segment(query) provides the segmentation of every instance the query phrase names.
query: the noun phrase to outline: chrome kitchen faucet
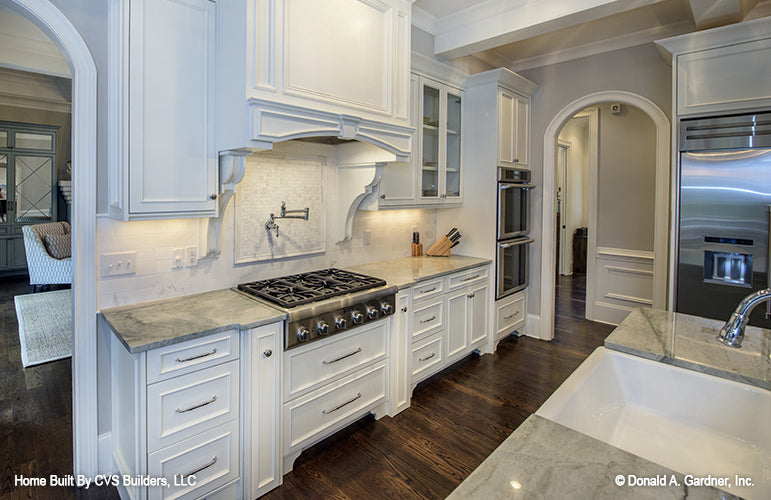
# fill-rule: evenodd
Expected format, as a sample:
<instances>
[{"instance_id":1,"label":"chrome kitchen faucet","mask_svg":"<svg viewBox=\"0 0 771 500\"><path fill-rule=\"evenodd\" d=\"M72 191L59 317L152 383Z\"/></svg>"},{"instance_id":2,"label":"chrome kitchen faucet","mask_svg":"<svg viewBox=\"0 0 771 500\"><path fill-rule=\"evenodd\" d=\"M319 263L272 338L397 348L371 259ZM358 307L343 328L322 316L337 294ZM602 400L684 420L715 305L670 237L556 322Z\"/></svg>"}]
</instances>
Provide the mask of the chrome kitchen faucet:
<instances>
[{"instance_id":1,"label":"chrome kitchen faucet","mask_svg":"<svg viewBox=\"0 0 771 500\"><path fill-rule=\"evenodd\" d=\"M739 304L733 314L720 331L717 339L721 342L729 346L739 348L744 337L744 332L752 310L760 303L766 301L771 301L771 289L763 289L746 296Z\"/></svg>"},{"instance_id":2,"label":"chrome kitchen faucet","mask_svg":"<svg viewBox=\"0 0 771 500\"><path fill-rule=\"evenodd\" d=\"M289 210L286 209L286 203L282 201L280 216L276 216L272 212L265 224L265 227L268 231L275 230L275 236L279 238L279 226L275 221L275 219L300 219L308 221L309 215L309 208L307 207L303 209Z\"/></svg>"}]
</instances>

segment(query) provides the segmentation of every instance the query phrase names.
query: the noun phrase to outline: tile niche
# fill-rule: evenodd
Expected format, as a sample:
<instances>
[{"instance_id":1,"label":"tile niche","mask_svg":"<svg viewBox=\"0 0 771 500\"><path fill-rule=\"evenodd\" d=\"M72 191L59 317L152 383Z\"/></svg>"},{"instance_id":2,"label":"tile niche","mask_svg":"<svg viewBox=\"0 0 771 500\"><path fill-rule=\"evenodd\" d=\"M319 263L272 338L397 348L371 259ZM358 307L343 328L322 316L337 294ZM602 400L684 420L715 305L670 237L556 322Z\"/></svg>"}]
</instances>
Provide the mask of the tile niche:
<instances>
[{"instance_id":1,"label":"tile niche","mask_svg":"<svg viewBox=\"0 0 771 500\"><path fill-rule=\"evenodd\" d=\"M322 253L326 251L326 217L325 174L326 158L321 156L281 153L260 153L247 158L245 173L235 196L235 263L240 264ZM287 210L309 209L309 220L275 218L279 228L277 237L275 230L268 230L265 226L272 212L276 218L280 215L282 203L286 203Z\"/></svg>"}]
</instances>

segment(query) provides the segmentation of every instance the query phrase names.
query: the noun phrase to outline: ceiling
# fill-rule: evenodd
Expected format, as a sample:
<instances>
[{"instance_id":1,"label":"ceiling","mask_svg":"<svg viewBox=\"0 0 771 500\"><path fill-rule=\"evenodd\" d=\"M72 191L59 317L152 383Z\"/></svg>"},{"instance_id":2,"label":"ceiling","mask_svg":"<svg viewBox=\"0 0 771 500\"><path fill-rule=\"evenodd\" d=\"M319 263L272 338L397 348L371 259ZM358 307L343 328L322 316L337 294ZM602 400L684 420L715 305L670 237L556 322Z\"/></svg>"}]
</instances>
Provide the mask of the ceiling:
<instances>
[{"instance_id":1,"label":"ceiling","mask_svg":"<svg viewBox=\"0 0 771 500\"><path fill-rule=\"evenodd\" d=\"M413 26L434 35L434 54L447 60L470 56L495 67L506 67L518 71L642 44L703 29L734 23L771 14L771 1L748 0L416 0L413 5Z\"/></svg>"}]
</instances>

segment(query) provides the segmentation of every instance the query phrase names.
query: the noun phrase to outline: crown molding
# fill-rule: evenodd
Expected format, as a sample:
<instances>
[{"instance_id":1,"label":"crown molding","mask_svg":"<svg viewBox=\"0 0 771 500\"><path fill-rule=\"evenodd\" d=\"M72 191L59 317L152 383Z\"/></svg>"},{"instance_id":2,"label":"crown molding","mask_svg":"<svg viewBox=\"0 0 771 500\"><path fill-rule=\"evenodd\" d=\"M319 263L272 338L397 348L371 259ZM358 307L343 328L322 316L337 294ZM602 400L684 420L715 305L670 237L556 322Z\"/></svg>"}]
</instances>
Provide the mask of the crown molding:
<instances>
[{"instance_id":1,"label":"crown molding","mask_svg":"<svg viewBox=\"0 0 771 500\"><path fill-rule=\"evenodd\" d=\"M469 78L469 74L455 68L437 59L413 51L411 55L411 71L422 75L462 89L465 88L467 79Z\"/></svg>"},{"instance_id":2,"label":"crown molding","mask_svg":"<svg viewBox=\"0 0 771 500\"><path fill-rule=\"evenodd\" d=\"M670 37L693 31L693 24L689 21L682 21L664 26L656 27L590 43L548 53L533 57L511 61L505 66L515 71L525 71L531 69L555 64L641 45L654 42L663 37Z\"/></svg>"},{"instance_id":3,"label":"crown molding","mask_svg":"<svg viewBox=\"0 0 771 500\"><path fill-rule=\"evenodd\" d=\"M424 10L413 6L412 11L412 26L413 26L433 36L436 32L438 25L438 19Z\"/></svg>"}]
</instances>

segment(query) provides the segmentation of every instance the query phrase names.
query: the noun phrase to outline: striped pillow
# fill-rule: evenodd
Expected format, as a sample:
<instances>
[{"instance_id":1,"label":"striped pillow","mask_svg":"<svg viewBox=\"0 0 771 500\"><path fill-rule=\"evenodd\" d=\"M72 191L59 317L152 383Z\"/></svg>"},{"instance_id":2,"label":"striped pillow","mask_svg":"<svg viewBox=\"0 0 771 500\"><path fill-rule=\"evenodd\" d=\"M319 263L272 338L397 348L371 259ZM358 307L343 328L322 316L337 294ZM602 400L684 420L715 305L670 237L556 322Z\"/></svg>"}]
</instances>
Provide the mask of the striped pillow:
<instances>
[{"instance_id":1,"label":"striped pillow","mask_svg":"<svg viewBox=\"0 0 771 500\"><path fill-rule=\"evenodd\" d=\"M71 257L71 233L66 233L64 234L47 234L44 238L45 247L49 254L54 258L59 260Z\"/></svg>"}]
</instances>

